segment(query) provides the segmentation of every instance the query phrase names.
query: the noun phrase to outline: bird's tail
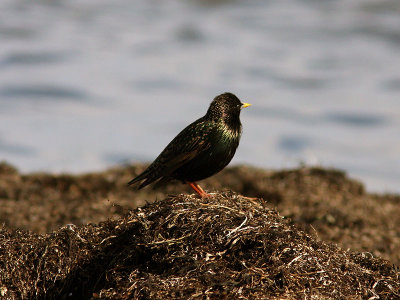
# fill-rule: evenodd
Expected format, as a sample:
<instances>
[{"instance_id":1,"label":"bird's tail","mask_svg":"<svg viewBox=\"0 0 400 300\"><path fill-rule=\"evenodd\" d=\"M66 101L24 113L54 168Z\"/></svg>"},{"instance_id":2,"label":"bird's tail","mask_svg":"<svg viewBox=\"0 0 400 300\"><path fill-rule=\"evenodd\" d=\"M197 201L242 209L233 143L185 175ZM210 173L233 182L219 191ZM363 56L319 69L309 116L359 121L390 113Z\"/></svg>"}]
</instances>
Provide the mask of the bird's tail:
<instances>
[{"instance_id":1,"label":"bird's tail","mask_svg":"<svg viewBox=\"0 0 400 300\"><path fill-rule=\"evenodd\" d=\"M140 174L139 175L128 182L128 185L134 185L142 181L143 181L138 187L138 189L140 189L148 185L158 179L159 177L152 175L152 174L151 170L147 169L142 173Z\"/></svg>"},{"instance_id":2,"label":"bird's tail","mask_svg":"<svg viewBox=\"0 0 400 300\"><path fill-rule=\"evenodd\" d=\"M139 176L135 178L133 178L130 182L129 180L128 185L133 185L141 180L139 177Z\"/></svg>"},{"instance_id":3,"label":"bird's tail","mask_svg":"<svg viewBox=\"0 0 400 300\"><path fill-rule=\"evenodd\" d=\"M142 181L147 178L148 174L145 170L144 172L139 175L131 180L131 181L128 182L128 185L133 186L131 185L135 185L135 184L140 182L141 181ZM142 188L141 183L138 187L138 189L141 189Z\"/></svg>"}]
</instances>

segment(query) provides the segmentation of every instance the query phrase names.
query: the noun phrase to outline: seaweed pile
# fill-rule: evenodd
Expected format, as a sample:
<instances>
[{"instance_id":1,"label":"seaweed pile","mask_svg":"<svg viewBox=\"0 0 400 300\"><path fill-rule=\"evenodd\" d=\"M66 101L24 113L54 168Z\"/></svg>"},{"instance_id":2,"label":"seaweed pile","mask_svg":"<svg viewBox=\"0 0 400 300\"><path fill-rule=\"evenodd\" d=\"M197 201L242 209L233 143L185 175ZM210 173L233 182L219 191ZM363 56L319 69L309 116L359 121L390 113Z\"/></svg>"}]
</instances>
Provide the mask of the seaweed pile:
<instances>
[{"instance_id":1,"label":"seaweed pile","mask_svg":"<svg viewBox=\"0 0 400 300\"><path fill-rule=\"evenodd\" d=\"M246 166L231 167L202 182L202 187L213 194L212 198L202 199L185 193L191 192L187 186L177 183L155 189L131 190L126 183L147 166L141 164L110 169L103 172L76 175L39 173L23 174L5 162L0 165L0 299L268 299L400 299L400 196L387 194L380 195L367 193L362 184L338 170L305 167L291 170L269 171Z\"/></svg>"},{"instance_id":2,"label":"seaweed pile","mask_svg":"<svg viewBox=\"0 0 400 300\"><path fill-rule=\"evenodd\" d=\"M130 299L240 299L270 298L299 299L311 296L321 299L361 298L366 299L394 299L400 297L400 272L387 261L373 257L369 254L342 250L333 244L320 241L291 224L275 210L268 208L266 200L246 198L231 192L213 194L212 198L200 199L192 195L173 196L132 211L121 218L83 226L67 225L54 232L42 235L24 231L11 231L4 229L0 232L0 294L7 299Z\"/></svg>"}]
</instances>

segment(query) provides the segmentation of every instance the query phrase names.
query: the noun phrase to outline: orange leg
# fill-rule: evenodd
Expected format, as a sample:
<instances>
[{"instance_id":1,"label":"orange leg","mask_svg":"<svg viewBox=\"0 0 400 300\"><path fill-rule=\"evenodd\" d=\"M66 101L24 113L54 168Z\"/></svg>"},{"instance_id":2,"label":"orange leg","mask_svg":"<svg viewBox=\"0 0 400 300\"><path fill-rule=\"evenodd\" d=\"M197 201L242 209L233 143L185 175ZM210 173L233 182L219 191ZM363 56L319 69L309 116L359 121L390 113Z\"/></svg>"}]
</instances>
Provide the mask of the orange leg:
<instances>
[{"instance_id":1,"label":"orange leg","mask_svg":"<svg viewBox=\"0 0 400 300\"><path fill-rule=\"evenodd\" d=\"M201 198L209 197L210 195L205 192L197 183L193 182L187 182L192 188L195 192L199 194Z\"/></svg>"}]
</instances>

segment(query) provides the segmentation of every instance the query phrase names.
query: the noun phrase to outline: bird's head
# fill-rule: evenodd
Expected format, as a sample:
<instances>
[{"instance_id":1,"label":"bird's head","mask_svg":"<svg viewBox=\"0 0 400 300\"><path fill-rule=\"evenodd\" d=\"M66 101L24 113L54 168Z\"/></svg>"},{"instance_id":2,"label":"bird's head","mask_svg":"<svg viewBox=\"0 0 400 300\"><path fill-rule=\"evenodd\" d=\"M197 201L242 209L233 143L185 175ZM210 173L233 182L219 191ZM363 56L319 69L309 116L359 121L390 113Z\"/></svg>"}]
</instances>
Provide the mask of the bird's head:
<instances>
[{"instance_id":1,"label":"bird's head","mask_svg":"<svg viewBox=\"0 0 400 300\"><path fill-rule=\"evenodd\" d=\"M208 110L206 115L209 119L218 120L222 120L228 122L239 122L240 124L239 117L241 109L252 105L248 103L243 103L233 94L228 92L223 94L216 96L211 103Z\"/></svg>"}]
</instances>

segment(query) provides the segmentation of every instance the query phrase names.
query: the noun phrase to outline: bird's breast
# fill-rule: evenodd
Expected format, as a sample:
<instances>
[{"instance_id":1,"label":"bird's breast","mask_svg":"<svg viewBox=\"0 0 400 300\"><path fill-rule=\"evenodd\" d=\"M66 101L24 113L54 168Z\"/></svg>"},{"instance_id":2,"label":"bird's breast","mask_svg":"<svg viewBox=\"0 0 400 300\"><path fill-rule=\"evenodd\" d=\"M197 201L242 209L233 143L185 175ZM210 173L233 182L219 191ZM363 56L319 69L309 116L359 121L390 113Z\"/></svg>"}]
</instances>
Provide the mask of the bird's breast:
<instances>
[{"instance_id":1,"label":"bird's breast","mask_svg":"<svg viewBox=\"0 0 400 300\"><path fill-rule=\"evenodd\" d=\"M218 129L216 130L211 142L211 146L208 153L209 156L217 160L230 160L233 156L238 146L241 134L240 130L234 130L223 125L219 125Z\"/></svg>"},{"instance_id":2,"label":"bird's breast","mask_svg":"<svg viewBox=\"0 0 400 300\"><path fill-rule=\"evenodd\" d=\"M221 124L218 124L218 128L217 132L219 133L218 136L221 142L230 144L234 144L239 142L241 134L241 126L238 126L238 128L234 128L230 127L223 123L219 123Z\"/></svg>"}]
</instances>

